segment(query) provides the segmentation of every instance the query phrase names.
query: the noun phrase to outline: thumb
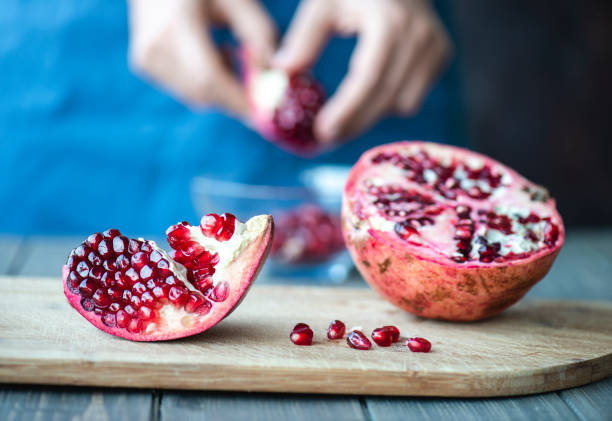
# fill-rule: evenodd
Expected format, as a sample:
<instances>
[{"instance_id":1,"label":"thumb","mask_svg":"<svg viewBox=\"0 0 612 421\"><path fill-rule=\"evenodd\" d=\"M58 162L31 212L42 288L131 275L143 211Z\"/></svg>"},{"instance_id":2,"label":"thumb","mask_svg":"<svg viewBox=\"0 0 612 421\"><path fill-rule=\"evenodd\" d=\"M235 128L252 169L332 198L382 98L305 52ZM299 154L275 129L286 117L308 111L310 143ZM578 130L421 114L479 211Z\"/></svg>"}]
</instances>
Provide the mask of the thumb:
<instances>
[{"instance_id":1,"label":"thumb","mask_svg":"<svg viewBox=\"0 0 612 421\"><path fill-rule=\"evenodd\" d=\"M330 1L326 0L310 0L308 1L301 1L295 15L285 36L280 49L274 57L272 63L276 67L283 69L291 73L297 71L301 70L309 66L315 61L327 40L328 36L332 29L333 24L332 17L332 11L330 8Z\"/></svg>"}]
</instances>

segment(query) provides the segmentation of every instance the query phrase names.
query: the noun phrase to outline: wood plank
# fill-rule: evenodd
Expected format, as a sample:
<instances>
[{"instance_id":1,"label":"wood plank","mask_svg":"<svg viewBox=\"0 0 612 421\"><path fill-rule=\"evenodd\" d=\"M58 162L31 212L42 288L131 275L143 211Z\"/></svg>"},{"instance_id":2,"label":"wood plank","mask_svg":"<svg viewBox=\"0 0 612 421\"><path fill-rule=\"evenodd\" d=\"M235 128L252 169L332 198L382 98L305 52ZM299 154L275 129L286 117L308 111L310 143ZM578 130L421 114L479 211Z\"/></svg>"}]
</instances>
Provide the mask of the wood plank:
<instances>
[{"instance_id":1,"label":"wood plank","mask_svg":"<svg viewBox=\"0 0 612 421\"><path fill-rule=\"evenodd\" d=\"M363 420L367 419L357 398L352 398L332 396L310 396L267 394L255 394L235 393L231 394L208 392L186 392L165 392L163 396L160 415L162 420L171 419L178 419L182 421L201 420L222 420L226 421L243 420L276 420L309 421L318 420L322 421Z\"/></svg>"},{"instance_id":2,"label":"wood plank","mask_svg":"<svg viewBox=\"0 0 612 421\"><path fill-rule=\"evenodd\" d=\"M612 302L525 302L488 321L460 324L420 319L396 309L369 290L360 290L256 285L242 305L224 322L201 335L170 342L140 343L122 340L95 329L66 303L59 279L0 278L0 318L0 381L127 387L147 387L219 390L359 394L437 395L450 396L494 396L543 392L588 383L612 374ZM350 349L344 341L329 341L324 337L329 321L338 317L350 326L360 324L368 334L373 328L393 322L406 334L429 337L435 351L428 354L412 354L401 342L389 348L376 347L367 352ZM316 333L314 347L296 347L288 339L288 332L296 321L308 322Z\"/></svg>"},{"instance_id":3,"label":"wood plank","mask_svg":"<svg viewBox=\"0 0 612 421\"><path fill-rule=\"evenodd\" d=\"M413 420L429 421L459 420L472 421L481 420L485 421L494 420L500 421L521 419L530 420L577 420L576 416L566 404L554 393L507 398L469 400L453 399L409 399L387 398L366 398L367 407L370 412L373 421Z\"/></svg>"},{"instance_id":4,"label":"wood plank","mask_svg":"<svg viewBox=\"0 0 612 421\"><path fill-rule=\"evenodd\" d=\"M565 244L547 276L537 284L527 296L533 298L537 297L579 299L612 300L612 288L610 288L610 280L612 272L612 258L606 257L603 251L608 243L612 243L612 236L605 230L601 236L588 231L569 231ZM597 240L597 246L593 245Z\"/></svg>"},{"instance_id":5,"label":"wood plank","mask_svg":"<svg viewBox=\"0 0 612 421\"><path fill-rule=\"evenodd\" d=\"M110 420L143 421L151 419L151 401L150 394L128 390L114 391L69 388L43 388L29 389L21 387L0 388L0 418L13 421L28 420L61 421L65 420L104 421Z\"/></svg>"},{"instance_id":6,"label":"wood plank","mask_svg":"<svg viewBox=\"0 0 612 421\"><path fill-rule=\"evenodd\" d=\"M578 414L581 420L594 420L598 419L607 420L612 420L612 377L583 387L575 388L559 392L561 397L574 412Z\"/></svg>"}]
</instances>

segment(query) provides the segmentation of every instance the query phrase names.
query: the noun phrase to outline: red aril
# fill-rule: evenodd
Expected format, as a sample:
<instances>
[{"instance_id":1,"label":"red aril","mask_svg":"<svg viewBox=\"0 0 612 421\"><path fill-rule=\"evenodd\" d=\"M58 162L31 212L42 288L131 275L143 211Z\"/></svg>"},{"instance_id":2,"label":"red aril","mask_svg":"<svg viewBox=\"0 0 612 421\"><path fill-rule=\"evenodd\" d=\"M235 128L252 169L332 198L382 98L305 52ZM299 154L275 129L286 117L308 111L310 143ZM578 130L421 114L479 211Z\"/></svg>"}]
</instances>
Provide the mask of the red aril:
<instances>
[{"instance_id":1,"label":"red aril","mask_svg":"<svg viewBox=\"0 0 612 421\"><path fill-rule=\"evenodd\" d=\"M378 328L373 330L371 336L374 341L378 346L385 347L390 347L393 342L393 337L390 331L383 328Z\"/></svg>"},{"instance_id":2,"label":"red aril","mask_svg":"<svg viewBox=\"0 0 612 421\"><path fill-rule=\"evenodd\" d=\"M422 352L426 353L431 351L431 343L426 339L419 337L415 337L407 340L406 345L412 352Z\"/></svg>"},{"instance_id":3,"label":"red aril","mask_svg":"<svg viewBox=\"0 0 612 421\"><path fill-rule=\"evenodd\" d=\"M299 323L294 326L290 336L291 341L296 345L304 346L308 346L312 344L313 332L307 324L303 323Z\"/></svg>"},{"instance_id":4,"label":"red aril","mask_svg":"<svg viewBox=\"0 0 612 421\"><path fill-rule=\"evenodd\" d=\"M342 321L338 320L333 320L329 326L328 329L327 335L328 339L332 340L339 339L343 338L346 329L345 325Z\"/></svg>"},{"instance_id":5,"label":"red aril","mask_svg":"<svg viewBox=\"0 0 612 421\"><path fill-rule=\"evenodd\" d=\"M270 215L255 216L245 223L238 222L232 214L225 214L222 218L222 227L213 232L182 222L167 229L167 237L175 259L151 241L126 238L116 229L94 234L72 251L63 270L64 292L71 305L94 326L110 334L136 341L154 341L181 338L202 332L218 323L238 305L255 279L267 256L271 244L273 221Z\"/></svg>"},{"instance_id":6,"label":"red aril","mask_svg":"<svg viewBox=\"0 0 612 421\"><path fill-rule=\"evenodd\" d=\"M400 333L399 329L395 326L389 325L385 326L381 328L388 333L391 337L393 343L398 342L400 337Z\"/></svg>"},{"instance_id":7,"label":"red aril","mask_svg":"<svg viewBox=\"0 0 612 421\"><path fill-rule=\"evenodd\" d=\"M247 53L243 53L244 80L250 104L252 121L255 127L262 136L292 153L303 156L312 156L320 152L320 148L313 131L315 117L325 100L325 94L322 86L309 72L302 72L290 75L279 69L263 69L253 64L249 58Z\"/></svg>"},{"instance_id":8,"label":"red aril","mask_svg":"<svg viewBox=\"0 0 612 421\"><path fill-rule=\"evenodd\" d=\"M364 153L350 173L343 196L342 227L346 244L360 273L373 288L393 304L419 316L451 320L477 320L497 314L517 301L548 272L564 241L564 227L553 200L545 189L527 180L508 167L486 156L460 148L425 142L398 142L374 148Z\"/></svg>"},{"instance_id":9,"label":"red aril","mask_svg":"<svg viewBox=\"0 0 612 421\"><path fill-rule=\"evenodd\" d=\"M355 349L362 350L369 350L371 347L371 343L365 335L361 331L357 330L353 330L348 334L347 338L347 342L350 347Z\"/></svg>"}]
</instances>

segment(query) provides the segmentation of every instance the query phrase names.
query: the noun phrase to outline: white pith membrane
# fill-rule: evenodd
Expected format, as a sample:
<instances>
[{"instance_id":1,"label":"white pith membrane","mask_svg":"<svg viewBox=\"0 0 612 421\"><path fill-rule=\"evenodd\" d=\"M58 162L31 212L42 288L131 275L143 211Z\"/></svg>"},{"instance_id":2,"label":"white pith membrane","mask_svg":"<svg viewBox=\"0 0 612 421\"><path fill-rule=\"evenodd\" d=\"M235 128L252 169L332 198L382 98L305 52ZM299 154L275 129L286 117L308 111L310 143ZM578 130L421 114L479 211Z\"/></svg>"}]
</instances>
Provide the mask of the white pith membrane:
<instances>
[{"instance_id":1,"label":"white pith membrane","mask_svg":"<svg viewBox=\"0 0 612 421\"><path fill-rule=\"evenodd\" d=\"M555 244L546 244L546 232L551 229L551 223L558 229L561 224L545 190L508 171L504 167L489 159L484 159L469 152L433 144L416 142L409 145L368 155L370 164L359 176L354 188L355 201L348 221L355 229L353 236L368 236L371 229L388 233L401 238L409 244L418 248L421 255L437 260L442 256L459 263L484 264L521 259ZM462 255L458 250L457 223L466 217L460 217L455 209L459 204L471 207L470 218L475 223L469 242L471 249L468 254ZM445 180L447 186L455 185L466 191L473 189L473 198L454 187L455 199L446 198L435 187L439 179L440 167L446 167L453 175ZM409 157L417 158L423 151L436 163L417 170L406 163ZM491 175L498 180L496 188L491 186L486 176L481 179L471 179L468 174L480 171L485 167L489 167ZM486 255L489 251L483 250L483 238L489 248L499 244L498 257L488 261ZM399 236L397 223L408 224L416 230L416 234ZM510 230L496 224L500 217L508 217ZM479 210L486 212L493 211L496 215L490 223L487 214L478 214ZM425 207L420 200L406 200L406 196L414 198L419 195L426 200ZM428 217L433 223L425 219L422 224L411 218ZM479 194L487 197L478 199ZM377 160L377 164L370 161Z\"/></svg>"},{"instance_id":2,"label":"white pith membrane","mask_svg":"<svg viewBox=\"0 0 612 421\"><path fill-rule=\"evenodd\" d=\"M186 311L186 304L173 303L167 298L157 300L153 309L153 316L143 321L142 329L129 335L130 339L147 340L142 338L153 334L161 339L172 337L181 337L181 332L188 331L208 322L207 318L214 312L219 320L232 309L245 290L251 280L245 277L254 274L248 270L235 270L242 253L252 244L260 239L270 227L270 216L260 215L249 219L245 224L236 219L232 236L226 241L219 241L212 237L205 236L199 226L188 226L191 241L197 242L211 255L218 255L218 263L214 266L215 272L211 276L213 291L218 285L227 286L225 295L222 299L216 300L206 296L189 281L187 275L188 269L180 263L172 259L168 253L159 247L154 241L139 239L156 251L167 261L172 275L162 275L155 267L151 281L159 282L155 285L171 288L163 282L169 276L175 276L177 286L185 287L189 292L199 296L205 302L193 311ZM115 324L110 325L103 320L105 313L99 315L83 306L83 301L86 297L65 289L70 302L89 320L93 323L93 318L100 322L96 325L104 330L130 330ZM147 280L132 283L130 287L121 290L129 290L135 295L154 294L153 286L148 286L146 291L136 292L134 286L139 283L147 285ZM69 271L65 265L64 282L68 283ZM123 303L122 309L113 311L114 315L131 303ZM108 313L108 306L101 309ZM120 289L113 284L110 288ZM256 265L261 262L248 262ZM120 298L112 302L121 302ZM131 255L126 250L125 255ZM146 264L154 267L153 263ZM113 273L121 271L116 269ZM80 311L84 309L86 313Z\"/></svg>"}]
</instances>

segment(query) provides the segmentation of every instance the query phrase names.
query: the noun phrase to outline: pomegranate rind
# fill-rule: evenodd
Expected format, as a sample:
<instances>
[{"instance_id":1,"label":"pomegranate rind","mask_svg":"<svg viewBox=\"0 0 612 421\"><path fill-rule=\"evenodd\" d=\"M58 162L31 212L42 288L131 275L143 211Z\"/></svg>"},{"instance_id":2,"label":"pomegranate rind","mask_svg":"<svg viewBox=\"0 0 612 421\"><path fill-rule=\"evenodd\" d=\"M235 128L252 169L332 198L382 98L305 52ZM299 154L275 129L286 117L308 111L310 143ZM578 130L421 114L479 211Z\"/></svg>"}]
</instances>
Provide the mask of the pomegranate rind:
<instances>
[{"instance_id":1,"label":"pomegranate rind","mask_svg":"<svg viewBox=\"0 0 612 421\"><path fill-rule=\"evenodd\" d=\"M415 145L446 148L459 154L468 154L504 168L515 180L529 185L533 184L506 166L486 156L460 148L426 142L408 141L382 145L365 152L350 172L343 195L342 216L342 229L345 242L356 267L369 285L384 298L396 306L410 313L423 317L453 321L471 321L484 319L495 315L517 302L540 280L548 273L564 242L565 234L562 220L555 208L554 199L547 200L553 220L559 229L559 235L554 247L543 248L524 258L492 263L474 262L456 263L445 257L406 242L393 233L369 228L366 234L355 226L354 221L359 218L354 212L355 204L359 199L358 186L362 175L371 164L371 158L382 152L391 152Z\"/></svg>"},{"instance_id":2,"label":"pomegranate rind","mask_svg":"<svg viewBox=\"0 0 612 421\"><path fill-rule=\"evenodd\" d=\"M324 152L324 148L318 143L310 145L298 146L284 140L276 128L274 122L274 112L271 110L267 110L259 106L258 102L255 98L255 85L257 80L265 70L255 63L247 49L242 48L239 52L239 56L242 69L242 78L246 93L250 112L250 122L255 130L265 139L282 149L295 155L305 158L312 158Z\"/></svg>"},{"instance_id":3,"label":"pomegranate rind","mask_svg":"<svg viewBox=\"0 0 612 421\"><path fill-rule=\"evenodd\" d=\"M177 339L195 335L201 333L214 326L230 314L242 301L261 270L268 256L272 242L274 227L273 218L269 215L264 215L256 218L265 217L259 233L224 270L224 277L229 283L229 290L228 297L223 301L214 303L211 310L207 314L189 313L190 319L187 325L180 324L164 325L149 333L132 333L125 329L117 327L110 327L102 323L101 318L94 313L85 311L80 304L82 296L71 292L68 288L66 280L70 271L66 265L62 266L62 276L65 295L71 306L93 325L99 329L114 336L134 341L161 341ZM171 310L175 309L173 304L165 304Z\"/></svg>"}]
</instances>

